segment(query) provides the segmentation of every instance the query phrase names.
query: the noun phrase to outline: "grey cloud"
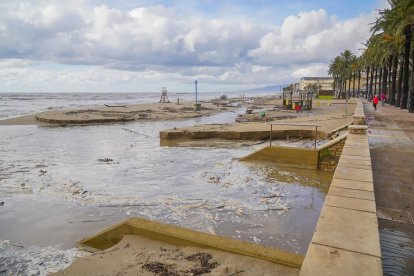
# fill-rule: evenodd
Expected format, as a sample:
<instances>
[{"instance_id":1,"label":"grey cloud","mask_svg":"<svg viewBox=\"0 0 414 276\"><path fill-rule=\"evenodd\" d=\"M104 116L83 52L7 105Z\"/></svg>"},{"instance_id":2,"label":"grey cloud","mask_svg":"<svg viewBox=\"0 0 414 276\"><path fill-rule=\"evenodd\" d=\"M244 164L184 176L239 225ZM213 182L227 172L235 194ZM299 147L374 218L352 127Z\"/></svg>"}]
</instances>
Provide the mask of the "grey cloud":
<instances>
[{"instance_id":1,"label":"grey cloud","mask_svg":"<svg viewBox=\"0 0 414 276\"><path fill-rule=\"evenodd\" d=\"M52 62L106 65L115 68L135 70L143 65L220 66L234 65L242 60L248 59L247 52L257 46L258 38L265 33L263 28L240 22L233 22L222 20L213 20L190 18L177 18L172 11L161 6L134 9L129 12L124 12L103 6L76 13L71 10L60 10L55 14L51 14L57 7L40 7L36 10L25 11L22 7L15 13L11 12L1 23L6 27L0 45L0 56L4 58L24 58L43 59Z\"/></svg>"},{"instance_id":2,"label":"grey cloud","mask_svg":"<svg viewBox=\"0 0 414 276\"><path fill-rule=\"evenodd\" d=\"M6 0L8 9L0 9L0 59L18 59L73 65L92 65L101 76L113 76L113 69L120 71L119 78L126 76L130 79L136 79L154 80L162 78L186 82L196 77L205 82L216 84L256 84L263 85L288 82L292 79L311 72L322 72L327 61L345 48L355 51L359 48L359 41L365 40L369 32L368 23L373 21L373 15L364 15L345 21L339 21L333 17L329 17L324 10L305 12L286 18L281 26L262 26L251 22L226 19L209 19L201 17L186 17L177 15L173 10L162 6L140 7L128 10L120 10L103 6L86 6L83 0L77 0L73 3L64 5L59 1L40 1L34 0L24 5ZM38 74L29 70L21 74ZM50 72L50 79L54 79L54 74ZM13 75L15 71L8 71L7 74Z\"/></svg>"}]
</instances>

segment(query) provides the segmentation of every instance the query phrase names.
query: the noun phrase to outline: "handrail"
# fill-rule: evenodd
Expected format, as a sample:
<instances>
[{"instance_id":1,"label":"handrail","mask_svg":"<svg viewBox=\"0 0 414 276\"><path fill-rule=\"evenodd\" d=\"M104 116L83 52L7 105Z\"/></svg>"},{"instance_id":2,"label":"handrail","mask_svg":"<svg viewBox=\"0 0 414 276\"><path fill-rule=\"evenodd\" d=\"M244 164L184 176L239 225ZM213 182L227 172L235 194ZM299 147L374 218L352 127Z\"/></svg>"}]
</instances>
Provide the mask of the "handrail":
<instances>
[{"instance_id":1,"label":"handrail","mask_svg":"<svg viewBox=\"0 0 414 276\"><path fill-rule=\"evenodd\" d=\"M271 128L270 133L270 147L272 144L272 137L273 125L281 125L298 126L312 126L316 127L315 132L315 138L314 149L316 150L317 139L318 127L321 127L321 125L315 124L310 124L292 123L270 123Z\"/></svg>"}]
</instances>

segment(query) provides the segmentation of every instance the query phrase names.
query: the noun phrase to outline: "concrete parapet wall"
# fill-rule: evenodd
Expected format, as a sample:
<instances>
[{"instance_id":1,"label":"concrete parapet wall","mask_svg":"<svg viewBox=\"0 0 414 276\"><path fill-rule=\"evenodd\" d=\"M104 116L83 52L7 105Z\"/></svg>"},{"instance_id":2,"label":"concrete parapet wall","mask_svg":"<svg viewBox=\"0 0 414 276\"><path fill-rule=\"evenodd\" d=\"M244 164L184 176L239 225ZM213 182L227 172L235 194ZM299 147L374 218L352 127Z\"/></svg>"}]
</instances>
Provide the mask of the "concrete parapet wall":
<instances>
[{"instance_id":1,"label":"concrete parapet wall","mask_svg":"<svg viewBox=\"0 0 414 276\"><path fill-rule=\"evenodd\" d=\"M355 125L365 125L365 116L363 108L363 104L361 100L359 98L357 101L357 105L353 116L353 120L352 124Z\"/></svg>"},{"instance_id":2,"label":"concrete parapet wall","mask_svg":"<svg viewBox=\"0 0 414 276\"><path fill-rule=\"evenodd\" d=\"M383 275L379 235L373 181L370 152L368 138L365 133L358 134L350 133L347 138L329 190L317 224L315 232L305 258L300 274L304 276L311 275Z\"/></svg>"}]
</instances>

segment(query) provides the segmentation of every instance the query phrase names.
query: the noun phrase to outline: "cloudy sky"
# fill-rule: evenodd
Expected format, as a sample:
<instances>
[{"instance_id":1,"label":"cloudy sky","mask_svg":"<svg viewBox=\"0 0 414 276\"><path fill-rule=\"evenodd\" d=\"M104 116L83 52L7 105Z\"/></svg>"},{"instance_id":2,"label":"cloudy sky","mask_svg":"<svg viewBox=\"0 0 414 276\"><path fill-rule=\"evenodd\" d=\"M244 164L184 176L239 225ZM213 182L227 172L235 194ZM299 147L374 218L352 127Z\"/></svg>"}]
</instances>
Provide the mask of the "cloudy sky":
<instances>
[{"instance_id":1,"label":"cloudy sky","mask_svg":"<svg viewBox=\"0 0 414 276\"><path fill-rule=\"evenodd\" d=\"M171 91L192 92L194 80L198 80L201 91L234 91L272 85L284 85L305 76L326 76L327 65L331 59L345 49L349 49L358 54L369 34L370 23L374 21L378 10L386 5L386 0L317 0L313 1L251 0L121 0L0 0L0 92L158 92L163 85Z\"/></svg>"}]
</instances>

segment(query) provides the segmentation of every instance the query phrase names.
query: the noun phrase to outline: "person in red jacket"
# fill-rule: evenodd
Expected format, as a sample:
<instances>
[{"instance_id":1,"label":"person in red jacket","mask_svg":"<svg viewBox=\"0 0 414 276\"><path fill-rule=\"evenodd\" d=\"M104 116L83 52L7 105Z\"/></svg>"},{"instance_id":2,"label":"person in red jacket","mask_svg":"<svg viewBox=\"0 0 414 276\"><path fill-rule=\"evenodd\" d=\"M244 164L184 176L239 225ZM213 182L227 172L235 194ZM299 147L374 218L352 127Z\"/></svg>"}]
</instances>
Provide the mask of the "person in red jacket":
<instances>
[{"instance_id":1,"label":"person in red jacket","mask_svg":"<svg viewBox=\"0 0 414 276\"><path fill-rule=\"evenodd\" d=\"M376 111L377 105L379 101L378 97L376 94L373 99L373 106L375 111Z\"/></svg>"}]
</instances>

